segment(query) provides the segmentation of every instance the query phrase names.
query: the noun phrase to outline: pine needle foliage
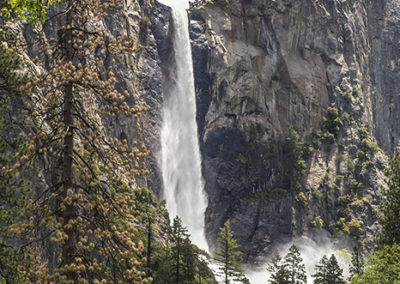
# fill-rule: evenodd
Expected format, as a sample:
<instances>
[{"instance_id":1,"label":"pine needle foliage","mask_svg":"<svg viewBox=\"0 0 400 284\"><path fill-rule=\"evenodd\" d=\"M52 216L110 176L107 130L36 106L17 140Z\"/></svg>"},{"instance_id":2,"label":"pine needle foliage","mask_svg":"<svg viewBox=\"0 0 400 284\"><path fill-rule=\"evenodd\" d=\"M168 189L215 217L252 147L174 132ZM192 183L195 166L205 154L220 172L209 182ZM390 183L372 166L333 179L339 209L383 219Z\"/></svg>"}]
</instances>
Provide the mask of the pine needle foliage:
<instances>
[{"instance_id":1,"label":"pine needle foliage","mask_svg":"<svg viewBox=\"0 0 400 284\"><path fill-rule=\"evenodd\" d=\"M31 275L31 281L52 281L62 283L147 283L152 280L145 275L144 243L137 238L139 224L135 190L138 180L148 173L145 160L149 152L143 144L119 138L119 133L113 135L104 127L105 121L126 117L133 117L139 125L140 114L145 108L145 104L131 103L138 100L136 94L118 91L115 87L116 79L113 69L113 60L123 59L129 61L132 53L136 51L132 38L115 37L107 32L104 23L106 15L122 9L123 1L73 0L63 0L54 8L57 12L51 19L53 25L60 28L55 35L40 33L37 39L41 52L36 63L40 65L40 70L25 86L23 90L36 89L31 97L28 112L35 129L30 135L31 143L27 146L35 155L29 159L33 164L42 161L46 166L48 187L36 191L26 209L36 213L31 225L36 229L29 241L32 245L40 245L43 251L37 255L38 268ZM111 61L105 67L105 58Z\"/></svg>"},{"instance_id":2,"label":"pine needle foliage","mask_svg":"<svg viewBox=\"0 0 400 284\"><path fill-rule=\"evenodd\" d=\"M315 270L316 271L315 274L311 276L314 277L314 283L326 283L327 273L328 273L327 270L328 259L326 255L324 255L317 265L316 263Z\"/></svg>"},{"instance_id":3,"label":"pine needle foliage","mask_svg":"<svg viewBox=\"0 0 400 284\"><path fill-rule=\"evenodd\" d=\"M301 180L305 173L306 165L303 155L304 154L303 145L300 134L296 131L292 124L289 127L289 132L288 136L284 142L283 147L284 163L285 171L285 175L290 183L290 189L297 190L301 188Z\"/></svg>"},{"instance_id":4,"label":"pine needle foliage","mask_svg":"<svg viewBox=\"0 0 400 284\"><path fill-rule=\"evenodd\" d=\"M288 284L290 283L289 278L289 274L286 269L286 264L282 263L282 257L278 254L280 253L276 253L272 258L270 263L269 263L267 267L267 271L271 272L269 283L272 284Z\"/></svg>"},{"instance_id":5,"label":"pine needle foliage","mask_svg":"<svg viewBox=\"0 0 400 284\"><path fill-rule=\"evenodd\" d=\"M305 270L305 266L302 261L301 255L297 247L293 244L289 249L289 251L283 260L279 254L275 254L271 260L271 263L267 266L267 270L271 273L269 283L276 284L307 284L307 278Z\"/></svg>"},{"instance_id":6,"label":"pine needle foliage","mask_svg":"<svg viewBox=\"0 0 400 284\"><path fill-rule=\"evenodd\" d=\"M289 277L289 283L296 284L300 284L304 283L305 284L307 283L307 279L305 270L305 266L302 261L304 261L303 260L298 249L295 245L292 245L289 249L289 253L285 256L284 260Z\"/></svg>"},{"instance_id":7,"label":"pine needle foliage","mask_svg":"<svg viewBox=\"0 0 400 284\"><path fill-rule=\"evenodd\" d=\"M152 267L154 275L154 284L174 283L178 284L203 283L216 284L212 272L208 266L208 261L209 255L191 243L187 229L183 225L181 220L177 215L173 221L169 236L169 243L168 247L163 247L156 243L153 245L157 246L157 252L153 258L154 259Z\"/></svg>"},{"instance_id":8,"label":"pine needle foliage","mask_svg":"<svg viewBox=\"0 0 400 284\"><path fill-rule=\"evenodd\" d=\"M221 276L223 276L225 284L234 283L236 281L245 282L247 279L243 276L243 272L241 266L241 255L242 253L238 250L239 246L233 236L233 232L230 224L230 220L228 220L224 223L224 227L221 228L217 239L218 245L218 249L216 253L215 259L219 265L219 269L221 272Z\"/></svg>"},{"instance_id":9,"label":"pine needle foliage","mask_svg":"<svg viewBox=\"0 0 400 284\"><path fill-rule=\"evenodd\" d=\"M378 222L382 225L382 231L379 237L378 241L380 245L392 245L396 243L400 244L400 175L400 150L396 148L393 155L389 161L389 166L385 172L387 185L387 189L385 191L386 199L383 203L382 210L383 215Z\"/></svg>"},{"instance_id":10,"label":"pine needle foliage","mask_svg":"<svg viewBox=\"0 0 400 284\"><path fill-rule=\"evenodd\" d=\"M344 284L345 282L343 279L343 271L340 267L334 254L333 253L329 259L328 259L325 254L323 257L315 267L315 269L316 273L313 275L315 284Z\"/></svg>"},{"instance_id":11,"label":"pine needle foliage","mask_svg":"<svg viewBox=\"0 0 400 284\"><path fill-rule=\"evenodd\" d=\"M359 246L355 246L353 249L352 254L351 264L349 270L351 279L357 275L360 276L364 273L364 266L365 266L362 252Z\"/></svg>"},{"instance_id":12,"label":"pine needle foliage","mask_svg":"<svg viewBox=\"0 0 400 284\"><path fill-rule=\"evenodd\" d=\"M28 252L27 239L33 229L29 218L30 214L28 209L31 184L25 177L29 167L25 164L32 152L28 148L27 137L23 135L22 129L26 126L23 115L19 114L21 110L16 110L16 105L24 106L27 92L20 90L19 87L29 81L29 74L24 71L26 65L16 50L17 35L4 25L0 29L0 279L5 279L11 283L20 283L25 280L29 272L35 264L33 254Z\"/></svg>"}]
</instances>

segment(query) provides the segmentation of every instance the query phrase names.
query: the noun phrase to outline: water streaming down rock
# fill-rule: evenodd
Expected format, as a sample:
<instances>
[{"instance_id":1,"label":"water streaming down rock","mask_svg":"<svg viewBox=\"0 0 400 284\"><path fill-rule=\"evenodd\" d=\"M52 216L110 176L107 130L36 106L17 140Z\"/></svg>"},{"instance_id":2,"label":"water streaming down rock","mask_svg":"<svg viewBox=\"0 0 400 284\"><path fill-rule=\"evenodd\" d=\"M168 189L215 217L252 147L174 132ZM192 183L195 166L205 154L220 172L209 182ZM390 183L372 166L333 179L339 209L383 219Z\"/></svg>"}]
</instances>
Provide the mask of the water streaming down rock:
<instances>
[{"instance_id":1,"label":"water streaming down rock","mask_svg":"<svg viewBox=\"0 0 400 284\"><path fill-rule=\"evenodd\" d=\"M207 204L206 198L204 194L201 172L201 159L200 155L196 119L196 106L191 49L189 38L187 13L183 7L176 7L172 6L174 36L173 43L176 65L176 69L174 73L174 81L171 87L165 91L163 111L163 124L161 134L161 165L164 187L164 198L172 219L177 215L182 219L184 225L188 228L192 241L201 248L208 250L208 246L204 234L204 214Z\"/></svg>"}]
</instances>

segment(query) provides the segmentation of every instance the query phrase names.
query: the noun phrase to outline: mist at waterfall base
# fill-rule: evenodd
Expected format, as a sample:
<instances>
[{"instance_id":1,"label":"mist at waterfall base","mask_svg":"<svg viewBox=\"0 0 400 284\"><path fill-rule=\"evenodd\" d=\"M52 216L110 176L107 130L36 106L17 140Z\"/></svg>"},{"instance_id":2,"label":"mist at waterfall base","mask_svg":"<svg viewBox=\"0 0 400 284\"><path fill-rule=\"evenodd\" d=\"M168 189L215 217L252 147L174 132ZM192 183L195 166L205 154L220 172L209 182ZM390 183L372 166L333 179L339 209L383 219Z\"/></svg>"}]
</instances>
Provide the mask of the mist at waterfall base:
<instances>
[{"instance_id":1,"label":"mist at waterfall base","mask_svg":"<svg viewBox=\"0 0 400 284\"><path fill-rule=\"evenodd\" d=\"M192 56L189 35L187 13L182 1L163 1L172 5L173 44L175 59L175 64L170 65L175 67L172 73L172 85L164 90L163 121L161 132L161 166L164 189L164 197L171 219L178 215L182 220L182 224L188 229L192 242L202 249L209 251L204 232L204 214L208 203L204 192L201 171L201 164L196 117L196 100L194 84Z\"/></svg>"},{"instance_id":2,"label":"mist at waterfall base","mask_svg":"<svg viewBox=\"0 0 400 284\"><path fill-rule=\"evenodd\" d=\"M316 236L314 236L314 240L307 237L302 237L290 243L279 245L275 248L274 253L278 252L282 258L287 254L291 245L295 244L299 250L305 266L307 275L307 283L313 283L313 279L311 275L315 274L315 266L322 258L325 254L328 258L334 253L340 266L343 270L343 278L346 279L349 277L349 268L351 261L351 249L354 243L350 240L343 240L339 243L333 243L331 239L328 237L326 232L322 231ZM270 272L266 270L272 256L259 260L260 265L257 267L249 267L244 271L251 284L266 284L270 278Z\"/></svg>"}]
</instances>

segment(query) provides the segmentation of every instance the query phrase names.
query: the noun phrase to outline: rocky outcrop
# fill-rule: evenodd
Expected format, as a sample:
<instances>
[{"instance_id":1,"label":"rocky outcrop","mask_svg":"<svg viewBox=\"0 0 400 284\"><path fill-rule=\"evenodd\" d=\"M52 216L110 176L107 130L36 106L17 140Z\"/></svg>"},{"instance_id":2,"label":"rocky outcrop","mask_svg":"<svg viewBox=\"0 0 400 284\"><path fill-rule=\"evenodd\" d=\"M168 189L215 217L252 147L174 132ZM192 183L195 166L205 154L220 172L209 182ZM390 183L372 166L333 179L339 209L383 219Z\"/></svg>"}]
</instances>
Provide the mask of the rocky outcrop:
<instances>
[{"instance_id":1,"label":"rocky outcrop","mask_svg":"<svg viewBox=\"0 0 400 284\"><path fill-rule=\"evenodd\" d=\"M396 1L316 1L282 0L272 1L250 0L215 0L191 9L191 33L196 86L198 93L198 121L203 159L203 174L210 203L206 213L208 239L214 240L224 221L229 218L248 260L269 252L275 244L304 235L314 236L321 228L338 238L349 235L354 239L361 238L371 245L373 230L377 227L374 213L378 208L384 178L382 171L386 164L386 156L378 148L375 141L389 154L399 142L397 121L399 102L395 100L398 89L394 79L398 71L397 62L398 12Z\"/></svg>"}]
</instances>

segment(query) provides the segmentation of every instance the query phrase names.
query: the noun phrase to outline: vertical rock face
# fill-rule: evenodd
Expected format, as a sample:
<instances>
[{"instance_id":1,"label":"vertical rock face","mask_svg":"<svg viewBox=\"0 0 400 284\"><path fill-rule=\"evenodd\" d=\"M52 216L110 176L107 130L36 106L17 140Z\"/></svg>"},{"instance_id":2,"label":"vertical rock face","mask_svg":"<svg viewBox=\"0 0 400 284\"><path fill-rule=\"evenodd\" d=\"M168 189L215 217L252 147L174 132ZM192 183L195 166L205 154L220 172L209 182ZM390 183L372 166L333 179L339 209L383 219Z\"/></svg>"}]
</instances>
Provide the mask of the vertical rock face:
<instances>
[{"instance_id":1,"label":"vertical rock face","mask_svg":"<svg viewBox=\"0 0 400 284\"><path fill-rule=\"evenodd\" d=\"M369 25L369 40L371 43L369 62L369 67L371 71L371 85L374 120L374 133L382 148L387 152L391 153L395 147L400 147L400 128L398 124L400 120L400 82L398 79L400 75L400 48L399 44L400 38L400 2L393 0L383 1L385 4L377 4L376 10L370 9L376 23L376 25Z\"/></svg>"},{"instance_id":2,"label":"vertical rock face","mask_svg":"<svg viewBox=\"0 0 400 284\"><path fill-rule=\"evenodd\" d=\"M150 146L151 154L148 160L148 165L150 169L150 174L148 178L148 184L152 191L160 198L162 193L162 178L161 171L158 160L161 149L160 141L160 137L162 121L162 111L164 82L168 82L168 71L166 62L168 62L171 56L172 42L170 32L170 26L171 16L169 8L156 2L149 7L147 11L147 29L143 31L140 43L142 47L141 60L139 64L140 68L137 73L141 88L139 91L140 96L145 99L148 106L148 110L143 117L143 128L146 145ZM142 14L141 19L144 19Z\"/></svg>"},{"instance_id":3,"label":"vertical rock face","mask_svg":"<svg viewBox=\"0 0 400 284\"><path fill-rule=\"evenodd\" d=\"M203 173L209 198L206 220L208 237L213 240L226 219L231 218L235 234L240 241L249 260L270 250L273 245L303 235L315 235L321 228L338 237L349 235L355 238L361 236L371 242L371 233L377 222L373 213L380 199L380 186L383 182L382 170L386 164L384 154L378 150L375 139L388 154L399 142L399 109L398 66L399 10L397 1L376 1L280 0L272 1L250 0L216 0L191 9L191 31L196 87L198 95L198 120L203 158ZM288 137L293 141L293 132L289 131L291 126L300 134L300 155L295 154ZM304 174L301 169L296 169L303 159L305 163Z\"/></svg>"}]
</instances>

